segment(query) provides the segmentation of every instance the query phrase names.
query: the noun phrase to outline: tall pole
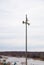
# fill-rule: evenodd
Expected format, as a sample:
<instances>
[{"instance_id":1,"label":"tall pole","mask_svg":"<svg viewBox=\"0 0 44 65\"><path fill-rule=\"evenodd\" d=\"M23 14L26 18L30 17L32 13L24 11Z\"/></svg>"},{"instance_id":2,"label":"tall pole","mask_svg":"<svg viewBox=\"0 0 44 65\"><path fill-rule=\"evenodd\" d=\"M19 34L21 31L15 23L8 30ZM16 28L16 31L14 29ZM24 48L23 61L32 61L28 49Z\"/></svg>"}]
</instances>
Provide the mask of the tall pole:
<instances>
[{"instance_id":1,"label":"tall pole","mask_svg":"<svg viewBox=\"0 0 44 65\"><path fill-rule=\"evenodd\" d=\"M26 16L26 65L27 65L27 14Z\"/></svg>"},{"instance_id":2,"label":"tall pole","mask_svg":"<svg viewBox=\"0 0 44 65\"><path fill-rule=\"evenodd\" d=\"M25 40L26 46L25 51L26 49L25 55L26 53L26 65L27 65L27 24L30 25L30 23L28 23L28 19L26 14L26 20L22 22L26 24L26 33L25 31L26 35L26 39Z\"/></svg>"}]
</instances>

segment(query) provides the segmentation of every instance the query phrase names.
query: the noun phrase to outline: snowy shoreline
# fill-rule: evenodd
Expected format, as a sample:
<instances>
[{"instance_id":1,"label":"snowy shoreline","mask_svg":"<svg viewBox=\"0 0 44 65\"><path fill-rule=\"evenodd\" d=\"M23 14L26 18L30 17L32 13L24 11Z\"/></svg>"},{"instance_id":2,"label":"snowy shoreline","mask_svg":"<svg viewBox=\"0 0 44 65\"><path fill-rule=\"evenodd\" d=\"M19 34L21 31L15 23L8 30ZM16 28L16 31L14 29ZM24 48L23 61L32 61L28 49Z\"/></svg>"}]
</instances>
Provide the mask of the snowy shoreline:
<instances>
[{"instance_id":1,"label":"snowy shoreline","mask_svg":"<svg viewBox=\"0 0 44 65\"><path fill-rule=\"evenodd\" d=\"M4 59L6 59L6 62L10 62L12 64L10 65L14 65L14 62L16 62L16 65L25 65L25 60L26 62L25 58L19 57L15 57L3 56L3 58L1 59L0 60L4 61L2 60ZM35 59L37 60L30 58L27 59L27 64L30 65L44 65L44 61L40 60Z\"/></svg>"}]
</instances>

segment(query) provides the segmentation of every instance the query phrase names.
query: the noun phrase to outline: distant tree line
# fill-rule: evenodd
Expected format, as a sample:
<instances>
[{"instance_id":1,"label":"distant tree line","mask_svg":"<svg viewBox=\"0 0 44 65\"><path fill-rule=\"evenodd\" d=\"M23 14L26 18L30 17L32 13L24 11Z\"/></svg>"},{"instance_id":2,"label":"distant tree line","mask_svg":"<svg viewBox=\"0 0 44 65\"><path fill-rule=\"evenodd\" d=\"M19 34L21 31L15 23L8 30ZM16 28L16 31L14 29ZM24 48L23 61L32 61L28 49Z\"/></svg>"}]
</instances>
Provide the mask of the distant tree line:
<instances>
[{"instance_id":1,"label":"distant tree line","mask_svg":"<svg viewBox=\"0 0 44 65\"><path fill-rule=\"evenodd\" d=\"M25 57L26 55L25 51L10 51L6 52L0 52L0 55L10 56L21 57ZM30 58L35 58L33 59L38 58L44 60L44 52L27 52L27 57Z\"/></svg>"}]
</instances>

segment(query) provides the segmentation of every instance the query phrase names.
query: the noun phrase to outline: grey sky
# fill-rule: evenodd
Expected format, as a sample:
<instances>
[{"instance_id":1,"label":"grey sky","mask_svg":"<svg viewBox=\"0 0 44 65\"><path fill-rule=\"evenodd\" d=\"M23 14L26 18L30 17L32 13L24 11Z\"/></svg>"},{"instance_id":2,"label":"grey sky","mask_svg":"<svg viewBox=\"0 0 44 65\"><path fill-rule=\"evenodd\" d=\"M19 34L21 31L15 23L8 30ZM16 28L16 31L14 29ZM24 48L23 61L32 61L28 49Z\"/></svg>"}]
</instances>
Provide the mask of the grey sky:
<instances>
[{"instance_id":1,"label":"grey sky","mask_svg":"<svg viewBox=\"0 0 44 65\"><path fill-rule=\"evenodd\" d=\"M27 14L28 15L28 19L31 21L29 21L31 25L29 26L28 27L28 50L31 51L44 51L44 0L0 0L0 51L1 51L5 50L3 51L8 50L25 50L25 23L23 26L22 21L25 20L25 15Z\"/></svg>"}]
</instances>

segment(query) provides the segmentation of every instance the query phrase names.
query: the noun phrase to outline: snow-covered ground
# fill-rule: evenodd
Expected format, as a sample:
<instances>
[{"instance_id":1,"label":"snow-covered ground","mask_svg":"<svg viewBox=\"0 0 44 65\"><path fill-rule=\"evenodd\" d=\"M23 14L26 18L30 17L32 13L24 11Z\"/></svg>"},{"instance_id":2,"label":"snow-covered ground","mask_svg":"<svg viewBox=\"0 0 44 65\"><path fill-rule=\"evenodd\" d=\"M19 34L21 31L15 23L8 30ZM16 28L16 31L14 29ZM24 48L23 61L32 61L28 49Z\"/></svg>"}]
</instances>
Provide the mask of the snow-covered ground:
<instances>
[{"instance_id":1,"label":"snow-covered ground","mask_svg":"<svg viewBox=\"0 0 44 65\"><path fill-rule=\"evenodd\" d=\"M10 65L14 65L15 61L16 63L16 65L25 65L25 58L15 57L7 57L6 60L6 62L10 62L12 64ZM44 61L36 60L28 58L27 61L27 65L44 65ZM5 59L3 58L4 59L0 59L1 60Z\"/></svg>"}]
</instances>

